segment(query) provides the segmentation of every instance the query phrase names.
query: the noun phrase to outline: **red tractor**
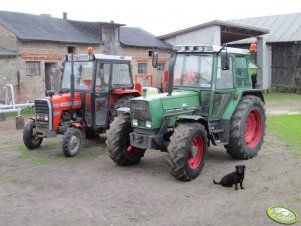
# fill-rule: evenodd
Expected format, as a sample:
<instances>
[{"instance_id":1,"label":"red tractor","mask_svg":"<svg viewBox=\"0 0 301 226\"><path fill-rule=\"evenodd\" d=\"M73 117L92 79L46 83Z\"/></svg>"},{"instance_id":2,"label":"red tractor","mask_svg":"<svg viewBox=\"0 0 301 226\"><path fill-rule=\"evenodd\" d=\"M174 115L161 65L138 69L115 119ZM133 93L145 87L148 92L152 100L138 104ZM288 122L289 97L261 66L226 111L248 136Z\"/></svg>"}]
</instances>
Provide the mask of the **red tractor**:
<instances>
[{"instance_id":1,"label":"red tractor","mask_svg":"<svg viewBox=\"0 0 301 226\"><path fill-rule=\"evenodd\" d=\"M134 88L131 64L131 57L95 54L95 56L89 48L88 54L72 55L66 56L63 73L61 80L60 89L58 94L51 90L47 92L47 97L35 99L35 115L25 127L23 133L23 139L25 146L29 149L34 149L40 146L44 138L56 137L59 134L64 134L62 146L63 152L66 157L71 157L77 155L81 148L83 134L88 138L92 138L103 132L109 127L109 123L113 120L116 115L116 109L122 107L129 107L129 98L141 96L141 84L136 84Z\"/></svg>"}]
</instances>

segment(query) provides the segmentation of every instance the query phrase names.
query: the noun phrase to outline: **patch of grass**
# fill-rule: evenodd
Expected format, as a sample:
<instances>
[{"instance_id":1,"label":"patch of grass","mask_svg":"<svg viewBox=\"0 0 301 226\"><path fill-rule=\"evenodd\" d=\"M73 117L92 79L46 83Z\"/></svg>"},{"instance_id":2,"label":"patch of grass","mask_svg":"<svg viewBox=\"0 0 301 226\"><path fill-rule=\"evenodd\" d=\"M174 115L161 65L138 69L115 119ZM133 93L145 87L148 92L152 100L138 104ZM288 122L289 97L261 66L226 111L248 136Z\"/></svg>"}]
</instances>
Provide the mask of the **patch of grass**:
<instances>
[{"instance_id":1,"label":"patch of grass","mask_svg":"<svg viewBox=\"0 0 301 226\"><path fill-rule=\"evenodd\" d=\"M264 98L266 103L275 103L289 100L296 101L300 101L301 104L301 94L289 93L282 93L274 92L272 93L266 93L264 94Z\"/></svg>"},{"instance_id":2,"label":"patch of grass","mask_svg":"<svg viewBox=\"0 0 301 226\"><path fill-rule=\"evenodd\" d=\"M77 155L73 157L69 158L65 157L64 155L56 156L56 160L58 160L62 163L66 164L72 162L79 162L83 161L88 160L98 159L99 157L100 156L106 152L106 150L105 148L101 148L97 147L98 148L91 148L87 151L84 150Z\"/></svg>"},{"instance_id":3,"label":"patch of grass","mask_svg":"<svg viewBox=\"0 0 301 226\"><path fill-rule=\"evenodd\" d=\"M60 139L55 138L53 139L45 139L43 140L44 144L43 145L45 149L52 149L56 147L58 144L59 146L60 140Z\"/></svg>"},{"instance_id":4,"label":"patch of grass","mask_svg":"<svg viewBox=\"0 0 301 226\"><path fill-rule=\"evenodd\" d=\"M34 108L29 108L30 107L26 108L23 108L20 113L21 115L26 116L32 116L36 113L35 112ZM5 113L6 116L16 116L19 114L16 112L8 112L10 113Z\"/></svg>"},{"instance_id":5,"label":"patch of grass","mask_svg":"<svg viewBox=\"0 0 301 226\"><path fill-rule=\"evenodd\" d=\"M5 164L6 163L2 160L0 160L0 168L4 166Z\"/></svg>"},{"instance_id":6,"label":"patch of grass","mask_svg":"<svg viewBox=\"0 0 301 226\"><path fill-rule=\"evenodd\" d=\"M276 134L277 137L284 143L288 150L289 150L293 153L294 157L301 158L301 125L301 115L280 115L278 116L269 116L267 119L267 130L268 132Z\"/></svg>"},{"instance_id":7,"label":"patch of grass","mask_svg":"<svg viewBox=\"0 0 301 226\"><path fill-rule=\"evenodd\" d=\"M57 140L50 140L43 146L43 150L42 151L36 150L29 150L25 147L22 145L16 145L16 148L21 151L22 151L20 155L17 157L20 159L28 160L34 164L35 165L44 165L53 163L68 164L73 163L77 163L82 161L98 159L98 157L105 153L107 149L98 147L89 148L87 151L84 150L74 157L68 158L63 155L63 153L58 155L56 154L52 155L48 152L45 150L50 149L52 149L61 141Z\"/></svg>"},{"instance_id":8,"label":"patch of grass","mask_svg":"<svg viewBox=\"0 0 301 226\"><path fill-rule=\"evenodd\" d=\"M29 160L36 165L45 165L49 163L48 159L42 158L34 151L30 150L25 149L27 150L23 150L21 154L18 158L23 159L27 159Z\"/></svg>"}]
</instances>

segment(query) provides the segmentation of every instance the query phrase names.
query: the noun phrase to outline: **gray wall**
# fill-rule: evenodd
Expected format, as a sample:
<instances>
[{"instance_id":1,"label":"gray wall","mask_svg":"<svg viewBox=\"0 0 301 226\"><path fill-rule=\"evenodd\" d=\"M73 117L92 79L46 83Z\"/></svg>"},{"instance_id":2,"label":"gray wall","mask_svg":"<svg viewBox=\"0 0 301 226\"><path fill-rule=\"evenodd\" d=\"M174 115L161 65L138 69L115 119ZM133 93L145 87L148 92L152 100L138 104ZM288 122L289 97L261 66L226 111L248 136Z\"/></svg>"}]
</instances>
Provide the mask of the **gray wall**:
<instances>
[{"instance_id":1,"label":"gray wall","mask_svg":"<svg viewBox=\"0 0 301 226\"><path fill-rule=\"evenodd\" d=\"M172 45L192 45L205 44L220 45L221 43L220 27L218 26L210 26L212 27L205 28L200 30L194 31L184 34L178 35L174 37L163 40Z\"/></svg>"}]
</instances>

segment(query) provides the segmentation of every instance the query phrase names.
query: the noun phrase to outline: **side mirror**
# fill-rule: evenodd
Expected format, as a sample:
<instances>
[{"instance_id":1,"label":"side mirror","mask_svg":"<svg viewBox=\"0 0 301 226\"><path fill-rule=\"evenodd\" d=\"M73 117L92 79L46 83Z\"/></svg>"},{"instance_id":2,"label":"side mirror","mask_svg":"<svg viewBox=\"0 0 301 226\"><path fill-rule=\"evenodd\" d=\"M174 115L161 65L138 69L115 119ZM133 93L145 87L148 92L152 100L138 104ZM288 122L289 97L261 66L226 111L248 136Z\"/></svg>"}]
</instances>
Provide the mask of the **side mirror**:
<instances>
[{"instance_id":1,"label":"side mirror","mask_svg":"<svg viewBox=\"0 0 301 226\"><path fill-rule=\"evenodd\" d=\"M157 52L153 52L152 59L152 66L155 68L157 68L158 64L158 53Z\"/></svg>"},{"instance_id":2,"label":"side mirror","mask_svg":"<svg viewBox=\"0 0 301 226\"><path fill-rule=\"evenodd\" d=\"M222 70L229 70L230 66L229 62L229 58L228 54L224 54L226 55L221 55L221 66Z\"/></svg>"}]
</instances>

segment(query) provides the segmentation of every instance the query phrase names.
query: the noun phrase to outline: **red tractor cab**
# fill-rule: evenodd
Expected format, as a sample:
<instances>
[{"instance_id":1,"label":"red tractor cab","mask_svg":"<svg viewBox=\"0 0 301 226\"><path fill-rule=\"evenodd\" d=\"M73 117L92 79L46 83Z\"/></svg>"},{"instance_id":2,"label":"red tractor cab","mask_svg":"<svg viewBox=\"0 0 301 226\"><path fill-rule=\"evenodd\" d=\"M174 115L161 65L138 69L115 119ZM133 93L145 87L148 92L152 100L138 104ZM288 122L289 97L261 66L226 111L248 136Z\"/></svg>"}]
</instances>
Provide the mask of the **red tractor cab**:
<instances>
[{"instance_id":1,"label":"red tractor cab","mask_svg":"<svg viewBox=\"0 0 301 226\"><path fill-rule=\"evenodd\" d=\"M47 91L48 96L41 98L35 100L35 116L25 127L23 133L23 139L25 146L29 149L33 149L37 148L41 145L43 138L55 137L59 134L64 135L63 142L63 152L66 157L71 157L77 155L81 148L83 134L87 138L91 138L103 132L109 127L109 123L113 120L117 113L116 109L122 107L128 107L130 99L141 95L141 86L134 86L131 63L132 57L97 54L94 55L89 48L88 54L72 55L67 55L64 64L64 68L59 91L56 95L54 91Z\"/></svg>"}]
</instances>

